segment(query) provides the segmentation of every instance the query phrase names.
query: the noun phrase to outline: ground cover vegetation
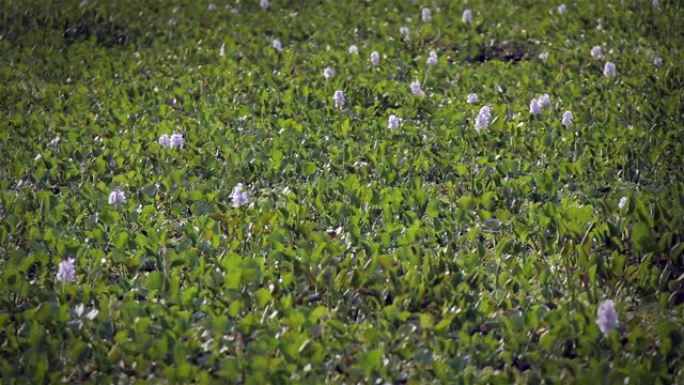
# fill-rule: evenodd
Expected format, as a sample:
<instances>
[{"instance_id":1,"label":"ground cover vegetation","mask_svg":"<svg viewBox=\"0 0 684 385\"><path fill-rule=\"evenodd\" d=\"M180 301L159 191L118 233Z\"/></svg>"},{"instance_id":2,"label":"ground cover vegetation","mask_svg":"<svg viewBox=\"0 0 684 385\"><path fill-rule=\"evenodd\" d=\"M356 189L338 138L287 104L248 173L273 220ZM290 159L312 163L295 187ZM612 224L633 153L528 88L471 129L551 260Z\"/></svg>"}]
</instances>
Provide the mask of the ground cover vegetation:
<instances>
[{"instance_id":1,"label":"ground cover vegetation","mask_svg":"<svg viewBox=\"0 0 684 385\"><path fill-rule=\"evenodd\" d=\"M3 383L164 383L571 384L667 384L684 382L684 108L684 5L678 1L627 0L623 1L331 1L9 1L0 1L0 375Z\"/></svg>"}]
</instances>

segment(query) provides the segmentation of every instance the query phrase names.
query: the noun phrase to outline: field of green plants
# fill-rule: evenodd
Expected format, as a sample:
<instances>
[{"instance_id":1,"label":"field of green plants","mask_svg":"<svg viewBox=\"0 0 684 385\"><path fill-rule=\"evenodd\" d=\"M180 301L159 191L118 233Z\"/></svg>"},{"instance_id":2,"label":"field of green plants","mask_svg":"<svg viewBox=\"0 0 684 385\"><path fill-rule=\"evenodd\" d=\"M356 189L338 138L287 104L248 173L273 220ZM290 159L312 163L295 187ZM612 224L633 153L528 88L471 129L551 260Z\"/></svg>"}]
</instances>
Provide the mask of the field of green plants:
<instances>
[{"instance_id":1,"label":"field of green plants","mask_svg":"<svg viewBox=\"0 0 684 385\"><path fill-rule=\"evenodd\" d=\"M571 1L401 0L219 0L209 1L0 0L0 383L196 384L684 384L684 3L678 0Z\"/></svg>"}]
</instances>

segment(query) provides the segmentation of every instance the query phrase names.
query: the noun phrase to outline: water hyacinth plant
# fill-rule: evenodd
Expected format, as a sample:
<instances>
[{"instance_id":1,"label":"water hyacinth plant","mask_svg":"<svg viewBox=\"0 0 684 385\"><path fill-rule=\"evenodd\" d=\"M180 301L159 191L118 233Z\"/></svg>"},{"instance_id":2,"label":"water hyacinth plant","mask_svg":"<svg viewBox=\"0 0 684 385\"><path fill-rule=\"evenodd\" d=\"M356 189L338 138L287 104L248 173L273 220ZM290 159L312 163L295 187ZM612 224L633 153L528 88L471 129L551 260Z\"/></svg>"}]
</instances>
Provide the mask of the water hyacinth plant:
<instances>
[{"instance_id":1,"label":"water hyacinth plant","mask_svg":"<svg viewBox=\"0 0 684 385\"><path fill-rule=\"evenodd\" d=\"M609 61L605 63L603 71L604 76L609 77L614 77L618 74L617 73L616 65L612 62Z\"/></svg>"},{"instance_id":2,"label":"water hyacinth plant","mask_svg":"<svg viewBox=\"0 0 684 385\"><path fill-rule=\"evenodd\" d=\"M249 200L242 183L238 183L233 189L230 195L233 207L236 208L240 207L249 203Z\"/></svg>"},{"instance_id":3,"label":"water hyacinth plant","mask_svg":"<svg viewBox=\"0 0 684 385\"><path fill-rule=\"evenodd\" d=\"M571 111L565 111L562 116L561 122L564 127L568 128L572 125L573 115Z\"/></svg>"},{"instance_id":4,"label":"water hyacinth plant","mask_svg":"<svg viewBox=\"0 0 684 385\"><path fill-rule=\"evenodd\" d=\"M273 39L271 42L272 47L279 53L282 52L282 45L279 39Z\"/></svg>"},{"instance_id":5,"label":"water hyacinth plant","mask_svg":"<svg viewBox=\"0 0 684 385\"><path fill-rule=\"evenodd\" d=\"M399 127L401 124L401 119L398 117L394 115L390 115L388 121L388 128L392 130L399 128Z\"/></svg>"},{"instance_id":6,"label":"water hyacinth plant","mask_svg":"<svg viewBox=\"0 0 684 385\"><path fill-rule=\"evenodd\" d=\"M423 91L420 82L417 80L413 80L410 85L410 89L411 93L415 96L425 96L425 92Z\"/></svg>"},{"instance_id":7,"label":"water hyacinth plant","mask_svg":"<svg viewBox=\"0 0 684 385\"><path fill-rule=\"evenodd\" d=\"M488 128L490 124L491 120L491 108L488 106L483 106L479 111L476 117L474 126L476 131L480 132Z\"/></svg>"},{"instance_id":8,"label":"water hyacinth plant","mask_svg":"<svg viewBox=\"0 0 684 385\"><path fill-rule=\"evenodd\" d=\"M426 61L426 64L430 66L434 66L438 64L438 57L436 51L432 50L431 50Z\"/></svg>"},{"instance_id":9,"label":"water hyacinth plant","mask_svg":"<svg viewBox=\"0 0 684 385\"><path fill-rule=\"evenodd\" d=\"M335 75L335 71L330 67L326 67L323 72L323 77L324 75L325 80L329 80L331 78Z\"/></svg>"},{"instance_id":10,"label":"water hyacinth plant","mask_svg":"<svg viewBox=\"0 0 684 385\"><path fill-rule=\"evenodd\" d=\"M461 19L464 24L471 24L472 22L472 13L471 9L466 9L462 14L462 19Z\"/></svg>"},{"instance_id":11,"label":"water hyacinth plant","mask_svg":"<svg viewBox=\"0 0 684 385\"><path fill-rule=\"evenodd\" d=\"M596 322L599 327L600 331L606 336L613 330L617 328L618 324L618 318L614 303L612 300L606 300L600 304L597 310L597 315Z\"/></svg>"},{"instance_id":12,"label":"water hyacinth plant","mask_svg":"<svg viewBox=\"0 0 684 385\"><path fill-rule=\"evenodd\" d=\"M530 113L534 116L536 117L541 114L542 106L542 105L538 99L534 98L530 101L529 107Z\"/></svg>"},{"instance_id":13,"label":"water hyacinth plant","mask_svg":"<svg viewBox=\"0 0 684 385\"><path fill-rule=\"evenodd\" d=\"M373 51L370 56L371 65L376 66L379 64L380 60L380 55L377 51Z\"/></svg>"},{"instance_id":14,"label":"water hyacinth plant","mask_svg":"<svg viewBox=\"0 0 684 385\"><path fill-rule=\"evenodd\" d=\"M122 190L118 189L116 189L110 193L108 199L108 203L111 205L120 205L125 204L127 200L125 194Z\"/></svg>"},{"instance_id":15,"label":"water hyacinth plant","mask_svg":"<svg viewBox=\"0 0 684 385\"><path fill-rule=\"evenodd\" d=\"M62 261L58 266L58 271L56 275L56 279L61 282L75 282L76 272L75 258L67 258Z\"/></svg>"},{"instance_id":16,"label":"water hyacinth plant","mask_svg":"<svg viewBox=\"0 0 684 385\"><path fill-rule=\"evenodd\" d=\"M432 17L432 13L430 9L428 8L422 8L421 11L421 17L422 21L427 22L431 21Z\"/></svg>"},{"instance_id":17,"label":"water hyacinth plant","mask_svg":"<svg viewBox=\"0 0 684 385\"><path fill-rule=\"evenodd\" d=\"M684 384L684 116L684 40L681 35L684 6L681 1L620 0L563 2L447 1L180 1L4 1L0 29L0 365L1 384L476 384Z\"/></svg>"}]
</instances>

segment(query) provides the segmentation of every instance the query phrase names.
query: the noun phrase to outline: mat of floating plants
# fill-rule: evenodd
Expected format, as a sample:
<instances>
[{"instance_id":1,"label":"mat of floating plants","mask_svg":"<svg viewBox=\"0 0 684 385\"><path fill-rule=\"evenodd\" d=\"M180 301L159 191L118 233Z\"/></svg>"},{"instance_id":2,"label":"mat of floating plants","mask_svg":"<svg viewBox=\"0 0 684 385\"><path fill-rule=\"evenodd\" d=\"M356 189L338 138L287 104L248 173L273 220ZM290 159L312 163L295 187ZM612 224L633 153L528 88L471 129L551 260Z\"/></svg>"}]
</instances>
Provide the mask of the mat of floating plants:
<instances>
[{"instance_id":1,"label":"mat of floating plants","mask_svg":"<svg viewBox=\"0 0 684 385\"><path fill-rule=\"evenodd\" d=\"M441 384L684 384L684 3L675 0L571 1L399 0L240 0L184 1L29 0L0 2L0 382L10 384Z\"/></svg>"}]
</instances>

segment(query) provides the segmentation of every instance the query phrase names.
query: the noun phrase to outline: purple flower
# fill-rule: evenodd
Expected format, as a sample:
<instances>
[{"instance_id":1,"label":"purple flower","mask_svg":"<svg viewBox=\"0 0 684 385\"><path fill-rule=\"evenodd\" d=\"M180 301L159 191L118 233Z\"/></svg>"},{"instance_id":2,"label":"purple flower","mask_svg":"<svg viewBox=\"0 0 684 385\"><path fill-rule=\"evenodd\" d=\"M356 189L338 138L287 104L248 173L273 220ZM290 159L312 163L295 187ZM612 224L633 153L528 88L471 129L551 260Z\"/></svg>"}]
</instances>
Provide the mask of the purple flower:
<instances>
[{"instance_id":1,"label":"purple flower","mask_svg":"<svg viewBox=\"0 0 684 385\"><path fill-rule=\"evenodd\" d=\"M405 26L404 26L400 28L400 33L405 41L409 39L409 28Z\"/></svg>"},{"instance_id":2,"label":"purple flower","mask_svg":"<svg viewBox=\"0 0 684 385\"><path fill-rule=\"evenodd\" d=\"M344 92L341 90L336 90L334 93L333 98L334 104L336 108L341 109L344 107L346 101Z\"/></svg>"},{"instance_id":3,"label":"purple flower","mask_svg":"<svg viewBox=\"0 0 684 385\"><path fill-rule=\"evenodd\" d=\"M388 128L393 130L398 128L399 127L401 123L401 119L398 117L394 115L390 115L388 121Z\"/></svg>"},{"instance_id":4,"label":"purple flower","mask_svg":"<svg viewBox=\"0 0 684 385\"><path fill-rule=\"evenodd\" d=\"M571 111L565 111L562 116L562 120L561 121L562 125L568 128L571 126L573 118L573 115Z\"/></svg>"},{"instance_id":5,"label":"purple flower","mask_svg":"<svg viewBox=\"0 0 684 385\"><path fill-rule=\"evenodd\" d=\"M539 100L540 105L541 103L542 108L549 108L551 104L550 100L550 96L547 94L543 94Z\"/></svg>"},{"instance_id":6,"label":"purple flower","mask_svg":"<svg viewBox=\"0 0 684 385\"><path fill-rule=\"evenodd\" d=\"M422 8L421 13L421 17L422 21L427 22L429 22L430 21L432 16L431 14L431 10L428 8Z\"/></svg>"},{"instance_id":7,"label":"purple flower","mask_svg":"<svg viewBox=\"0 0 684 385\"><path fill-rule=\"evenodd\" d=\"M462 15L462 22L465 24L470 24L472 21L472 11L469 9L465 9Z\"/></svg>"},{"instance_id":8,"label":"purple flower","mask_svg":"<svg viewBox=\"0 0 684 385\"><path fill-rule=\"evenodd\" d=\"M473 104L477 103L479 99L477 94L475 93L471 93L467 95L467 103L472 104Z\"/></svg>"},{"instance_id":9,"label":"purple flower","mask_svg":"<svg viewBox=\"0 0 684 385\"><path fill-rule=\"evenodd\" d=\"M597 46L593 46L590 52L592 57L595 59L600 59L603 55L602 49L600 46L596 45Z\"/></svg>"},{"instance_id":10,"label":"purple flower","mask_svg":"<svg viewBox=\"0 0 684 385\"><path fill-rule=\"evenodd\" d=\"M545 50L538 55L538 57L542 62L546 62L548 60L549 52Z\"/></svg>"},{"instance_id":11,"label":"purple flower","mask_svg":"<svg viewBox=\"0 0 684 385\"><path fill-rule=\"evenodd\" d=\"M126 203L126 199L125 195L123 191L119 189L116 189L110 193L108 199L108 203L111 205L115 205L122 204Z\"/></svg>"},{"instance_id":12,"label":"purple flower","mask_svg":"<svg viewBox=\"0 0 684 385\"><path fill-rule=\"evenodd\" d=\"M282 46L281 42L277 39L273 39L272 42L272 46L277 52L281 52L282 50Z\"/></svg>"},{"instance_id":13,"label":"purple flower","mask_svg":"<svg viewBox=\"0 0 684 385\"><path fill-rule=\"evenodd\" d=\"M65 282L71 282L75 281L76 269L75 262L75 258L68 258L59 263L58 270L56 277L58 281Z\"/></svg>"},{"instance_id":14,"label":"purple flower","mask_svg":"<svg viewBox=\"0 0 684 385\"><path fill-rule=\"evenodd\" d=\"M427 59L426 63L431 66L434 66L438 64L438 57L436 51L432 50L431 50Z\"/></svg>"},{"instance_id":15,"label":"purple flower","mask_svg":"<svg viewBox=\"0 0 684 385\"><path fill-rule=\"evenodd\" d=\"M370 60L372 64L373 65L375 66L379 64L380 58L380 56L378 52L377 51L373 51L370 56Z\"/></svg>"},{"instance_id":16,"label":"purple flower","mask_svg":"<svg viewBox=\"0 0 684 385\"><path fill-rule=\"evenodd\" d=\"M605 63L603 72L604 76L609 77L613 77L617 75L616 65L612 62L609 61Z\"/></svg>"},{"instance_id":17,"label":"purple flower","mask_svg":"<svg viewBox=\"0 0 684 385\"><path fill-rule=\"evenodd\" d=\"M183 135L175 133L171 135L170 140L170 148L183 148L185 143Z\"/></svg>"},{"instance_id":18,"label":"purple flower","mask_svg":"<svg viewBox=\"0 0 684 385\"><path fill-rule=\"evenodd\" d=\"M232 207L236 208L249 203L249 200L246 193L243 190L243 183L238 183L231 192L230 196L232 200Z\"/></svg>"},{"instance_id":19,"label":"purple flower","mask_svg":"<svg viewBox=\"0 0 684 385\"><path fill-rule=\"evenodd\" d=\"M652 64L657 68L662 67L663 63L663 59L661 57L657 56L653 58Z\"/></svg>"},{"instance_id":20,"label":"purple flower","mask_svg":"<svg viewBox=\"0 0 684 385\"><path fill-rule=\"evenodd\" d=\"M414 80L410 85L410 89L412 94L416 96L425 96L425 94L421 87L421 85L419 81L418 80Z\"/></svg>"},{"instance_id":21,"label":"purple flower","mask_svg":"<svg viewBox=\"0 0 684 385\"><path fill-rule=\"evenodd\" d=\"M164 134L159 137L158 142L162 148L169 148L171 145L170 137L166 134Z\"/></svg>"},{"instance_id":22,"label":"purple flower","mask_svg":"<svg viewBox=\"0 0 684 385\"><path fill-rule=\"evenodd\" d=\"M618 203L618 208L621 210L626 206L628 202L628 198L626 196L622 196Z\"/></svg>"},{"instance_id":23,"label":"purple flower","mask_svg":"<svg viewBox=\"0 0 684 385\"><path fill-rule=\"evenodd\" d=\"M270 5L270 4L269 0L260 0L260 7L263 9L267 9Z\"/></svg>"},{"instance_id":24,"label":"purple flower","mask_svg":"<svg viewBox=\"0 0 684 385\"><path fill-rule=\"evenodd\" d=\"M604 336L606 336L613 330L618 326L618 317L615 308L614 302L611 300L606 300L600 304L597 310L597 317L596 322Z\"/></svg>"},{"instance_id":25,"label":"purple flower","mask_svg":"<svg viewBox=\"0 0 684 385\"><path fill-rule=\"evenodd\" d=\"M350 54L358 54L358 47L355 45L351 45L350 47L349 45L348 52Z\"/></svg>"},{"instance_id":26,"label":"purple flower","mask_svg":"<svg viewBox=\"0 0 684 385\"><path fill-rule=\"evenodd\" d=\"M533 98L530 102L529 106L531 114L536 117L537 116L541 113L542 106L540 102L537 99Z\"/></svg>"},{"instance_id":27,"label":"purple flower","mask_svg":"<svg viewBox=\"0 0 684 385\"><path fill-rule=\"evenodd\" d=\"M323 72L323 75L326 80L327 80L334 76L335 75L335 71L330 67L326 67Z\"/></svg>"},{"instance_id":28,"label":"purple flower","mask_svg":"<svg viewBox=\"0 0 684 385\"><path fill-rule=\"evenodd\" d=\"M489 106L484 106L480 109L475 121L475 129L479 132L489 127L491 120L491 110Z\"/></svg>"},{"instance_id":29,"label":"purple flower","mask_svg":"<svg viewBox=\"0 0 684 385\"><path fill-rule=\"evenodd\" d=\"M561 15L565 13L566 11L566 5L564 4L560 4L557 8L557 12Z\"/></svg>"}]
</instances>

